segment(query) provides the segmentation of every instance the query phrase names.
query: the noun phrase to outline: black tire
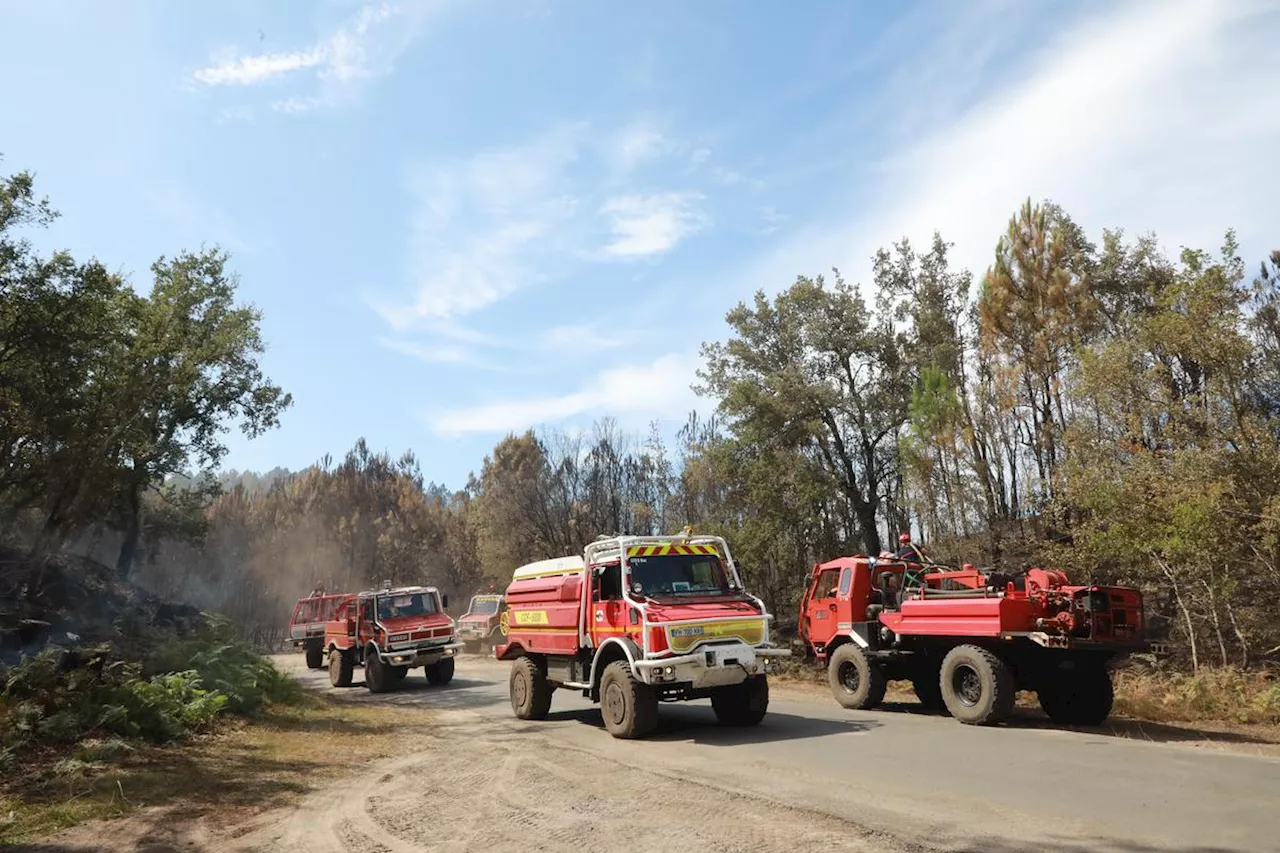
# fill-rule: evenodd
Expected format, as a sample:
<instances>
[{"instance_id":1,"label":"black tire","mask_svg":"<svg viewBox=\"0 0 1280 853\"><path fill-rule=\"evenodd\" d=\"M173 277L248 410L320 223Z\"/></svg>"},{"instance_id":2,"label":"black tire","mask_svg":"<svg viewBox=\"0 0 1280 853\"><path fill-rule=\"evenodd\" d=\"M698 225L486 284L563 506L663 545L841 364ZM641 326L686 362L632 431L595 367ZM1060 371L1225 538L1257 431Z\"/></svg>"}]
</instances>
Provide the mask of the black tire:
<instances>
[{"instance_id":1,"label":"black tire","mask_svg":"<svg viewBox=\"0 0 1280 853\"><path fill-rule=\"evenodd\" d=\"M392 679L389 672L389 667L383 664L372 645L366 651L364 668L365 672L365 684L370 693L383 693L390 689Z\"/></svg>"},{"instance_id":2,"label":"black tire","mask_svg":"<svg viewBox=\"0 0 1280 853\"><path fill-rule=\"evenodd\" d=\"M1037 691L1041 707L1053 722L1069 725L1090 726L1100 726L1111 713L1114 701L1114 692L1110 674L1104 666L1089 664L1056 671L1047 677L1046 683Z\"/></svg>"},{"instance_id":3,"label":"black tire","mask_svg":"<svg viewBox=\"0 0 1280 853\"><path fill-rule=\"evenodd\" d=\"M552 689L544 673L533 660L527 657L521 657L513 662L509 680L510 701L516 717L522 720L540 720L545 719L550 709L552 696Z\"/></svg>"},{"instance_id":4,"label":"black tire","mask_svg":"<svg viewBox=\"0 0 1280 853\"><path fill-rule=\"evenodd\" d=\"M657 725L658 709L658 696L654 690L636 679L628 662L624 660L611 662L606 668L601 681L600 692L601 709L605 727L613 737L621 739L641 738L649 734Z\"/></svg>"},{"instance_id":5,"label":"black tire","mask_svg":"<svg viewBox=\"0 0 1280 853\"><path fill-rule=\"evenodd\" d=\"M882 703L887 687L887 680L882 668L875 662L870 660L860 647L851 642L839 647L830 657L828 665L828 682L834 698L845 708L857 710L869 710Z\"/></svg>"},{"instance_id":6,"label":"black tire","mask_svg":"<svg viewBox=\"0 0 1280 853\"><path fill-rule=\"evenodd\" d=\"M392 685L397 685L403 682L407 677L409 670L409 666L393 666L388 668L388 676Z\"/></svg>"},{"instance_id":7,"label":"black tire","mask_svg":"<svg viewBox=\"0 0 1280 853\"><path fill-rule=\"evenodd\" d=\"M1004 721L1012 714L1016 697L1015 682L1009 667L993 653L980 647L966 644L953 648L942 661L940 684L944 703L952 716L962 723L973 725L993 725Z\"/></svg>"},{"instance_id":8,"label":"black tire","mask_svg":"<svg viewBox=\"0 0 1280 853\"><path fill-rule=\"evenodd\" d=\"M350 651L334 649L329 652L329 671L331 684L335 687L351 687L353 680L353 657Z\"/></svg>"},{"instance_id":9,"label":"black tire","mask_svg":"<svg viewBox=\"0 0 1280 853\"><path fill-rule=\"evenodd\" d=\"M926 711L935 712L946 711L946 706L943 698L940 680L940 667L936 659L922 661L917 669L913 671L911 679L914 691L920 704Z\"/></svg>"},{"instance_id":10,"label":"black tire","mask_svg":"<svg viewBox=\"0 0 1280 853\"><path fill-rule=\"evenodd\" d=\"M313 670L323 669L324 665L324 651L321 645L310 644L305 647L305 657L307 668Z\"/></svg>"},{"instance_id":11,"label":"black tire","mask_svg":"<svg viewBox=\"0 0 1280 853\"><path fill-rule=\"evenodd\" d=\"M712 707L720 723L728 726L745 727L758 725L766 716L769 700L769 691L767 677L763 675L750 676L741 684L717 688L711 694Z\"/></svg>"},{"instance_id":12,"label":"black tire","mask_svg":"<svg viewBox=\"0 0 1280 853\"><path fill-rule=\"evenodd\" d=\"M452 656L441 660L434 664L424 667L426 677L428 682L433 685L447 685L453 678L455 671L455 660Z\"/></svg>"}]
</instances>

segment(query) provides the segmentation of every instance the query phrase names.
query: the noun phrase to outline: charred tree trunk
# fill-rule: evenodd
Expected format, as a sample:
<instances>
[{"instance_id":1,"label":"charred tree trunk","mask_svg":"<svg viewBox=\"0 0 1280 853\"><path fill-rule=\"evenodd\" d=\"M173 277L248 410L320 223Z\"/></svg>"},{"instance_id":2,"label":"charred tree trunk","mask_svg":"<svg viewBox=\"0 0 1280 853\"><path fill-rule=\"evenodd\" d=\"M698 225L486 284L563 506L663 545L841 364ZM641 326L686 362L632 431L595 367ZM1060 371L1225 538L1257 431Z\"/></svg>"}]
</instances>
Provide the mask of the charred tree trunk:
<instances>
[{"instance_id":1,"label":"charred tree trunk","mask_svg":"<svg viewBox=\"0 0 1280 853\"><path fill-rule=\"evenodd\" d=\"M131 574L141 533L142 513L142 503L141 499L142 487L138 482L132 482L128 485L125 501L126 522L123 539L115 566L117 575L122 580L128 580Z\"/></svg>"}]
</instances>

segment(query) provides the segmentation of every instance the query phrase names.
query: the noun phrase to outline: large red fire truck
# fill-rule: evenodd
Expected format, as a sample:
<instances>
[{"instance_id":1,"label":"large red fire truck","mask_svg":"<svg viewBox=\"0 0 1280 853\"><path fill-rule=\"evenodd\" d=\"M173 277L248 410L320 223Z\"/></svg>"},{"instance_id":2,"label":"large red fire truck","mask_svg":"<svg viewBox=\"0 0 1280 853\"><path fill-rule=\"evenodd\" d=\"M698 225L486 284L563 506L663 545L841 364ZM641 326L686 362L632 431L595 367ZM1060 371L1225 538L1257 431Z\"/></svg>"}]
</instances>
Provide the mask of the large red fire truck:
<instances>
[{"instance_id":1,"label":"large red fire truck","mask_svg":"<svg viewBox=\"0 0 1280 853\"><path fill-rule=\"evenodd\" d=\"M910 680L921 703L968 724L997 724L1012 714L1017 690L1035 691L1048 717L1067 724L1098 725L1109 716L1114 699L1110 668L1133 652L1160 648L1144 641L1143 600L1140 591L1125 587L1069 584L1063 572L1035 567L1007 574L978 570L967 564L959 569L928 565L914 559L857 555L837 559L814 566L800 606L799 626L802 639L818 660L826 662L830 689L838 702L850 709L872 709L883 700L888 680Z\"/></svg>"},{"instance_id":2,"label":"large red fire truck","mask_svg":"<svg viewBox=\"0 0 1280 853\"><path fill-rule=\"evenodd\" d=\"M505 608L505 600L501 594L492 593L475 595L471 599L466 613L458 619L458 636L469 652L480 652L485 644L495 645L501 640L500 621Z\"/></svg>"},{"instance_id":3,"label":"large red fire truck","mask_svg":"<svg viewBox=\"0 0 1280 853\"><path fill-rule=\"evenodd\" d=\"M422 666L429 684L447 684L454 675L456 655L463 645L456 641L454 621L445 613L448 601L435 587L411 586L392 588L389 582L381 588L347 596L338 606L333 619L326 624L324 638L331 682L336 688L352 685L354 666L363 666L365 686L372 692L384 692L401 683L411 668Z\"/></svg>"},{"instance_id":4,"label":"large red fire truck","mask_svg":"<svg viewBox=\"0 0 1280 853\"><path fill-rule=\"evenodd\" d=\"M495 649L497 659L513 661L508 687L514 714L521 719L545 719L555 688L572 689L601 704L605 727L615 738L642 738L656 727L659 702L709 698L718 720L727 725L752 726L764 719L768 704L767 671L771 662L791 653L770 643L769 624L773 619L761 601L745 591L725 540L707 535L603 537L587 546L582 557L565 557L537 562L517 569L506 592L507 610L503 623L504 642Z\"/></svg>"}]
</instances>

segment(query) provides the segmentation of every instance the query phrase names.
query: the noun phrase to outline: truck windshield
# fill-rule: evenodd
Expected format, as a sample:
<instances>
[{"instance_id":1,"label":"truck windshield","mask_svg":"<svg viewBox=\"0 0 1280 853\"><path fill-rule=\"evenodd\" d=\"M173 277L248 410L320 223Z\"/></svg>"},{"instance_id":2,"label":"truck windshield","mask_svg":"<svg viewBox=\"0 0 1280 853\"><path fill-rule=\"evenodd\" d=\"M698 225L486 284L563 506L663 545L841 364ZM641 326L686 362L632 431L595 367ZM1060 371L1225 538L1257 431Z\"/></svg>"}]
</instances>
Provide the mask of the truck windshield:
<instances>
[{"instance_id":1,"label":"truck windshield","mask_svg":"<svg viewBox=\"0 0 1280 853\"><path fill-rule=\"evenodd\" d=\"M378 596L377 601L377 611L379 619L386 619L410 616L419 616L437 613L435 596L429 593L413 593L411 594Z\"/></svg>"},{"instance_id":2,"label":"truck windshield","mask_svg":"<svg viewBox=\"0 0 1280 853\"><path fill-rule=\"evenodd\" d=\"M731 592L727 575L718 557L705 555L665 555L661 556L635 556L628 559L632 588L639 583L641 594L651 597L674 597L690 595L702 596L727 594Z\"/></svg>"},{"instance_id":3,"label":"truck windshield","mask_svg":"<svg viewBox=\"0 0 1280 853\"><path fill-rule=\"evenodd\" d=\"M490 615L496 613L498 609L498 601L495 599L479 599L473 598L471 604L469 611L470 614L479 615Z\"/></svg>"}]
</instances>

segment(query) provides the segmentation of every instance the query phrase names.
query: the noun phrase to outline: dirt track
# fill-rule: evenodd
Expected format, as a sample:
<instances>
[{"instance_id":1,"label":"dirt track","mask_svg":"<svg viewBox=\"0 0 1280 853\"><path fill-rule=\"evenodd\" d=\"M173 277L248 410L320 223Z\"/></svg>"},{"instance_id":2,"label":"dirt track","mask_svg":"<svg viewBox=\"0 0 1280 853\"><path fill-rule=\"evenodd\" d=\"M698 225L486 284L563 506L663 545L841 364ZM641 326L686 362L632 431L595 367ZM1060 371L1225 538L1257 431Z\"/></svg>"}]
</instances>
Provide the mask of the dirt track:
<instances>
[{"instance_id":1,"label":"dirt track","mask_svg":"<svg viewBox=\"0 0 1280 853\"><path fill-rule=\"evenodd\" d=\"M705 702L664 707L661 730L646 742L615 741L602 730L597 710L579 696L557 692L550 720L526 724L513 719L506 699L506 664L464 657L449 688L427 688L413 677L402 692L376 697L359 688L344 691L352 701L432 706L439 722L437 736L336 792L314 796L288 817L213 849L273 853L302 849L357 853L484 850L500 845L547 851L971 850L1004 853L1015 851L1277 851L1273 811L1280 797L1280 760L1110 737L1106 733L1061 731L1028 720L998 729L964 727L948 719L899 711L846 713L819 692L775 688L769 719L757 729L733 730L717 726ZM307 684L328 689L324 673L303 670L296 656L280 658Z\"/></svg>"},{"instance_id":2,"label":"dirt track","mask_svg":"<svg viewBox=\"0 0 1280 853\"><path fill-rule=\"evenodd\" d=\"M77 832L40 851L127 850L250 853L397 853L502 849L558 851L753 851L1040 851L1044 853L1280 851L1274 812L1280 800L1280 761L1243 738L1205 750L1196 733L1125 723L1106 729L1066 732L1027 715L995 729L962 726L949 718L913 713L915 705L877 712L845 712L819 689L774 687L769 716L759 728L742 730L719 727L706 702L662 706L660 729L645 741L616 741L604 731L597 708L571 692L556 692L549 720L525 724L512 717L507 697L507 664L464 656L449 687L429 687L417 672L396 692L374 696L361 686L334 691L323 671L307 671L297 654L276 659L304 683L347 701L432 709L430 736L406 739L403 757L371 763L361 774L307 796L297 807L269 812L231 834L191 825L148 834L149 842L126 841L129 818Z\"/></svg>"}]
</instances>

